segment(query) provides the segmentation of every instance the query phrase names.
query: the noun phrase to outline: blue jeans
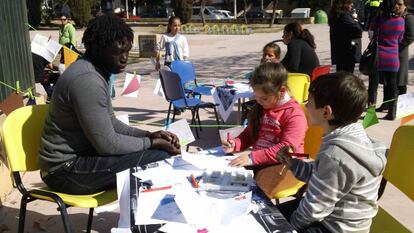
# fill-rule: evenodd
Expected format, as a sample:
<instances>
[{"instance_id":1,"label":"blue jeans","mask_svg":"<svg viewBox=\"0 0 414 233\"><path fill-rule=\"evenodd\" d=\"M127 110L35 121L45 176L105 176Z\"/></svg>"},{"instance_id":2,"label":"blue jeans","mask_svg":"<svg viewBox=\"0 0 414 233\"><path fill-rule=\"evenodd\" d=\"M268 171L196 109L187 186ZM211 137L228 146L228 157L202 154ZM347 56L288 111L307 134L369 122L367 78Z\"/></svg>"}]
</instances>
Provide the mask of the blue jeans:
<instances>
[{"instance_id":1,"label":"blue jeans","mask_svg":"<svg viewBox=\"0 0 414 233\"><path fill-rule=\"evenodd\" d=\"M146 150L128 154L115 156L80 156L73 160L65 163L62 167L55 171L50 173L41 173L43 181L54 191L72 194L90 194L116 187L116 173L132 167L145 165L154 162L169 158L170 156L167 152L159 150Z\"/></svg>"}]
</instances>

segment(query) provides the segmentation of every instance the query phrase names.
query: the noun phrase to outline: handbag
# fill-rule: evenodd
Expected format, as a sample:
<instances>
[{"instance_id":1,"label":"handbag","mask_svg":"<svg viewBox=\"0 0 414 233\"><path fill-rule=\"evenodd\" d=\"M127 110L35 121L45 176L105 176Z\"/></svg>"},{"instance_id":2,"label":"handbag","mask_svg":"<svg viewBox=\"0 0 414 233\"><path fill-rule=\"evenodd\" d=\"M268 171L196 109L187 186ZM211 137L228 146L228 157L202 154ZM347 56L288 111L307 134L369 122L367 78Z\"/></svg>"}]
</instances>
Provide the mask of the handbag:
<instances>
[{"instance_id":1,"label":"handbag","mask_svg":"<svg viewBox=\"0 0 414 233\"><path fill-rule=\"evenodd\" d=\"M377 43L375 39L372 39L369 44L363 53L360 60L359 69L360 73L361 73L368 76L373 74L376 72L378 56L377 53Z\"/></svg>"}]
</instances>

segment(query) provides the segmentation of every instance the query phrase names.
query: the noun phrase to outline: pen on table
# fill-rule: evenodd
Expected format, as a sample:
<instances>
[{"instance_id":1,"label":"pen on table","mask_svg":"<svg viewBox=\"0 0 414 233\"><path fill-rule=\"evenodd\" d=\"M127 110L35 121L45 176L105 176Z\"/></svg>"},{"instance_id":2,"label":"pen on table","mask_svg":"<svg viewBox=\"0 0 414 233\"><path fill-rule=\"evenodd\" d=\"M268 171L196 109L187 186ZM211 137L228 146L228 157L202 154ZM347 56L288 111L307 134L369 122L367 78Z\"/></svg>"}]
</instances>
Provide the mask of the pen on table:
<instances>
[{"instance_id":1,"label":"pen on table","mask_svg":"<svg viewBox=\"0 0 414 233\"><path fill-rule=\"evenodd\" d=\"M191 174L191 181L193 185L194 188L198 188L198 182L194 176L195 175Z\"/></svg>"},{"instance_id":2,"label":"pen on table","mask_svg":"<svg viewBox=\"0 0 414 233\"><path fill-rule=\"evenodd\" d=\"M282 176L285 169L286 169L286 165L283 165L283 166L279 174L279 176Z\"/></svg>"},{"instance_id":3,"label":"pen on table","mask_svg":"<svg viewBox=\"0 0 414 233\"><path fill-rule=\"evenodd\" d=\"M50 35L49 35L47 43L48 42L49 42L52 36Z\"/></svg>"},{"instance_id":4,"label":"pen on table","mask_svg":"<svg viewBox=\"0 0 414 233\"><path fill-rule=\"evenodd\" d=\"M170 189L172 188L171 184L170 186L158 187L146 189L142 191L143 193L148 192L159 191L163 190Z\"/></svg>"}]
</instances>

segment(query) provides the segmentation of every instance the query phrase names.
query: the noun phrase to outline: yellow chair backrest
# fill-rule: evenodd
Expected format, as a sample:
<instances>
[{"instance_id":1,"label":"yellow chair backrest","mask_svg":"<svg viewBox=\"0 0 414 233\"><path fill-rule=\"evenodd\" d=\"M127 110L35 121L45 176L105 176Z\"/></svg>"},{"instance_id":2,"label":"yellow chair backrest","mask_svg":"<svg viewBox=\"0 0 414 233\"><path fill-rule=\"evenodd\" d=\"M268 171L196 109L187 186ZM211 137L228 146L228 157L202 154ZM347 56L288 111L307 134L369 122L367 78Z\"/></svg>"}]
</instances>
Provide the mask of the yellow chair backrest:
<instances>
[{"instance_id":1,"label":"yellow chair backrest","mask_svg":"<svg viewBox=\"0 0 414 233\"><path fill-rule=\"evenodd\" d=\"M323 134L323 130L321 126L311 125L309 121L309 118L305 103L300 104L303 109L305 113L308 125L308 128L305 135L304 144L304 152L309 155L309 157L315 160L317 155L319 152L322 140Z\"/></svg>"},{"instance_id":2,"label":"yellow chair backrest","mask_svg":"<svg viewBox=\"0 0 414 233\"><path fill-rule=\"evenodd\" d=\"M3 124L2 133L5 151L8 157L8 158L12 172L19 171L31 171L38 170L39 168L37 159L38 157L40 141L45 121L48 111L48 105L35 105L31 106L26 106L18 109L9 114Z\"/></svg>"},{"instance_id":3,"label":"yellow chair backrest","mask_svg":"<svg viewBox=\"0 0 414 233\"><path fill-rule=\"evenodd\" d=\"M383 175L388 182L390 182L409 197L410 199L414 201L414 169L411 167L414 163L414 146L412 138L414 137L414 125L402 125L395 131L387 158L387 163L386 168Z\"/></svg>"},{"instance_id":4,"label":"yellow chair backrest","mask_svg":"<svg viewBox=\"0 0 414 233\"><path fill-rule=\"evenodd\" d=\"M310 83L310 79L309 75L300 73L288 73L287 85L289 89L290 94L300 103L306 101L308 98L308 91Z\"/></svg>"}]
</instances>

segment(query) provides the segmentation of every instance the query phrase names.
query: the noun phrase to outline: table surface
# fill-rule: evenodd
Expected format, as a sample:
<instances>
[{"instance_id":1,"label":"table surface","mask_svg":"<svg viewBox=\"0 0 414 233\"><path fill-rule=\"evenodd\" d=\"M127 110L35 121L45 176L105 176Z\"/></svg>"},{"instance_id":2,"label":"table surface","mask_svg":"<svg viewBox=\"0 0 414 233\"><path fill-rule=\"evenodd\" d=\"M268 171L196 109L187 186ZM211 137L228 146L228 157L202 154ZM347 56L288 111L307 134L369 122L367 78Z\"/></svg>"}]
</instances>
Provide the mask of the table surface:
<instances>
[{"instance_id":1,"label":"table surface","mask_svg":"<svg viewBox=\"0 0 414 233\"><path fill-rule=\"evenodd\" d=\"M266 194L264 193L256 186L253 191L252 200L259 205L259 211L255 213L251 213L258 223L268 232L295 232L292 227L289 223L275 206L266 198ZM135 222L135 211L137 208L137 200L139 197L139 191L140 184L137 178L133 174L138 170L134 168L130 168L130 203L131 231L135 233L136 232L159 232L158 229L162 226L161 224L141 225L138 226L134 224Z\"/></svg>"}]
</instances>

